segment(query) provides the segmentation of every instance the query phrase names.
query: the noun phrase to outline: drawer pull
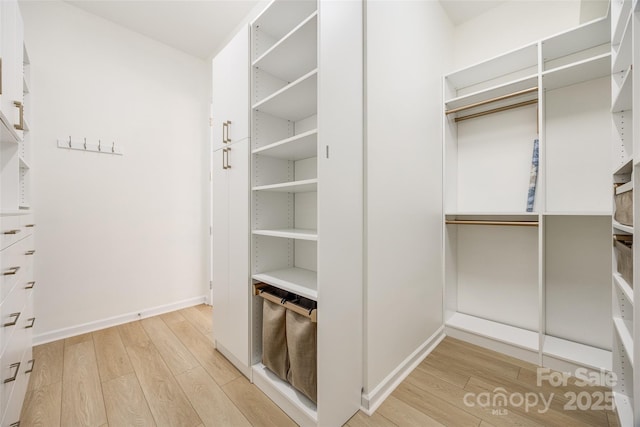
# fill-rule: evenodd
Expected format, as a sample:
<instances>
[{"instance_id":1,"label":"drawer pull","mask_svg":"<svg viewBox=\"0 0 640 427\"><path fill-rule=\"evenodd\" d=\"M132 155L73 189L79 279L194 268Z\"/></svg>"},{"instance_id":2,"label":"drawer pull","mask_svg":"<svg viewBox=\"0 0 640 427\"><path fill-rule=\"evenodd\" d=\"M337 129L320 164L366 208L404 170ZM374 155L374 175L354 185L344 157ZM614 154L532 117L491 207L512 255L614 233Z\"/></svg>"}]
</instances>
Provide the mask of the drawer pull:
<instances>
[{"instance_id":1,"label":"drawer pull","mask_svg":"<svg viewBox=\"0 0 640 427\"><path fill-rule=\"evenodd\" d=\"M4 232L3 234L6 235L14 235L22 231L19 229L12 229L14 230L9 230Z\"/></svg>"},{"instance_id":2,"label":"drawer pull","mask_svg":"<svg viewBox=\"0 0 640 427\"><path fill-rule=\"evenodd\" d=\"M5 379L3 383L5 384L16 380L18 374L19 368L21 364L20 362L16 363L11 364L9 368L11 369L15 368L15 371L12 377Z\"/></svg>"},{"instance_id":3,"label":"drawer pull","mask_svg":"<svg viewBox=\"0 0 640 427\"><path fill-rule=\"evenodd\" d=\"M26 252L25 251L25 255L31 256L29 255L34 255L36 251L34 250L30 250Z\"/></svg>"},{"instance_id":4,"label":"drawer pull","mask_svg":"<svg viewBox=\"0 0 640 427\"><path fill-rule=\"evenodd\" d=\"M16 421L18 422L15 422L9 425L11 426L8 427L19 427L20 425L20 421Z\"/></svg>"},{"instance_id":5,"label":"drawer pull","mask_svg":"<svg viewBox=\"0 0 640 427\"><path fill-rule=\"evenodd\" d=\"M26 329L35 327L34 326L34 325L36 318L34 317L27 319L27 322L31 322L25 326Z\"/></svg>"},{"instance_id":6,"label":"drawer pull","mask_svg":"<svg viewBox=\"0 0 640 427\"><path fill-rule=\"evenodd\" d=\"M3 325L3 327L7 327L16 325L17 321L21 314L20 312L14 312L16 313L11 313L9 316L10 319L13 318L13 321L8 322Z\"/></svg>"},{"instance_id":7,"label":"drawer pull","mask_svg":"<svg viewBox=\"0 0 640 427\"><path fill-rule=\"evenodd\" d=\"M3 273L4 276L13 275L14 275L19 271L21 267L19 266L15 266L17 267L12 267L8 269L8 270Z\"/></svg>"},{"instance_id":8,"label":"drawer pull","mask_svg":"<svg viewBox=\"0 0 640 427\"><path fill-rule=\"evenodd\" d=\"M30 363L30 367L23 373L27 374L32 372L34 368L35 363L35 359L32 359L27 362Z\"/></svg>"},{"instance_id":9,"label":"drawer pull","mask_svg":"<svg viewBox=\"0 0 640 427\"><path fill-rule=\"evenodd\" d=\"M35 224L29 224L25 225L25 227L30 228L35 227Z\"/></svg>"},{"instance_id":10,"label":"drawer pull","mask_svg":"<svg viewBox=\"0 0 640 427\"><path fill-rule=\"evenodd\" d=\"M24 105L22 102L18 101L14 101L13 103L15 107L19 109L19 122L18 124L14 124L14 128L17 130L24 130Z\"/></svg>"},{"instance_id":11,"label":"drawer pull","mask_svg":"<svg viewBox=\"0 0 640 427\"><path fill-rule=\"evenodd\" d=\"M25 289L30 290L28 289L33 289L34 286L36 282L34 281L30 281L32 282L27 282L27 286L25 286Z\"/></svg>"}]
</instances>

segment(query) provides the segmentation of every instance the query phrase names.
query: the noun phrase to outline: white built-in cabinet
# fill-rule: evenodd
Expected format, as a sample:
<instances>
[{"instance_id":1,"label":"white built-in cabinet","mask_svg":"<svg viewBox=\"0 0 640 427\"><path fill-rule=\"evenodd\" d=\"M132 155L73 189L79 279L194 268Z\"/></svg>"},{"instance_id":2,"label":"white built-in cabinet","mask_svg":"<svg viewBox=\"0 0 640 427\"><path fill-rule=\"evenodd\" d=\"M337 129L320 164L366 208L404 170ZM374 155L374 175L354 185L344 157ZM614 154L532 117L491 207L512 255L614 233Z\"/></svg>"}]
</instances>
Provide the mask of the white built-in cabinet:
<instances>
[{"instance_id":1,"label":"white built-in cabinet","mask_svg":"<svg viewBox=\"0 0 640 427\"><path fill-rule=\"evenodd\" d=\"M610 18L606 17L444 76L444 277L446 333L551 368L573 372L580 366L595 370L612 370L611 283L611 116L610 112L611 84ZM539 161L534 207L527 212L527 200L535 139L539 140Z\"/></svg>"},{"instance_id":2,"label":"white built-in cabinet","mask_svg":"<svg viewBox=\"0 0 640 427\"><path fill-rule=\"evenodd\" d=\"M612 194L618 195L630 190L633 195L633 223L622 224L614 218L612 230L614 237L614 244L619 245L615 240L622 239L633 239L638 222L640 207L634 190L638 185L638 136L640 132L640 123L633 113L640 108L640 87L637 83L640 79L640 73L636 67L640 53L639 33L640 29L640 8L637 1L629 0L613 0L611 4L611 97L610 108L613 127L612 137L613 147L613 182L615 186ZM630 283L621 275L620 252L613 250L612 306L613 332L613 373L615 374L613 387L617 412L622 426L640 425L640 378L637 368L640 357L636 344L640 341L640 328L634 308L640 303L636 290L640 282L637 277L638 256L634 243L629 250L635 274Z\"/></svg>"},{"instance_id":3,"label":"white built-in cabinet","mask_svg":"<svg viewBox=\"0 0 640 427\"><path fill-rule=\"evenodd\" d=\"M275 0L252 22L251 43L251 231L252 235L251 266L253 281L267 284L317 303L317 348L309 348L317 360L317 403L310 400L285 381L278 378L262 364L262 298L253 295L251 320L252 376L254 383L301 425L342 425L360 408L362 382L362 142L362 6L360 2L302 1L296 2Z\"/></svg>"},{"instance_id":4,"label":"white built-in cabinet","mask_svg":"<svg viewBox=\"0 0 640 427\"><path fill-rule=\"evenodd\" d=\"M248 90L249 62L249 31L245 26L212 61L213 82L212 117L213 148L212 157L212 287L213 329L216 348L230 360L247 376L249 371L249 313L250 295L249 244L249 132L248 128L249 106Z\"/></svg>"},{"instance_id":5,"label":"white built-in cabinet","mask_svg":"<svg viewBox=\"0 0 640 427\"><path fill-rule=\"evenodd\" d=\"M30 375L35 362L32 356L32 331L35 321L33 305L33 292L35 284L33 277L33 267L35 255L34 228L34 218L30 208L31 133L27 124L31 106L29 60L24 46L22 20L17 0L0 1L0 72L1 76L0 105L0 427L19 426L22 405Z\"/></svg>"}]
</instances>

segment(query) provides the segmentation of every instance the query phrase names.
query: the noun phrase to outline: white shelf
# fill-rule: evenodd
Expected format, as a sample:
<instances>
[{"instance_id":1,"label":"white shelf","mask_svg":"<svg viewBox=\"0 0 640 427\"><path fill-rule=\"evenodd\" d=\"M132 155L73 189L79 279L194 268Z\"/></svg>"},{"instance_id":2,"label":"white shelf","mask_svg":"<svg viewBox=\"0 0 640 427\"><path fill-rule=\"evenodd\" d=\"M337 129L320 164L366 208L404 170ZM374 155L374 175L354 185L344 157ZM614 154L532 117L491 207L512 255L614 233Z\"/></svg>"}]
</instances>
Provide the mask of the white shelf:
<instances>
[{"instance_id":1,"label":"white shelf","mask_svg":"<svg viewBox=\"0 0 640 427\"><path fill-rule=\"evenodd\" d=\"M605 17L584 24L577 27L551 37L542 41L542 52L545 63L551 61L597 46L609 44L611 35L609 18Z\"/></svg>"},{"instance_id":2,"label":"white shelf","mask_svg":"<svg viewBox=\"0 0 640 427\"><path fill-rule=\"evenodd\" d=\"M633 305L634 301L633 296L633 290L623 277L618 273L613 274L614 283L623 293L630 304Z\"/></svg>"},{"instance_id":3,"label":"white shelf","mask_svg":"<svg viewBox=\"0 0 640 427\"><path fill-rule=\"evenodd\" d=\"M612 52L613 50L612 64L611 71L615 73L626 70L632 64L632 15L629 15L629 19L626 22L623 35L619 45L613 47Z\"/></svg>"},{"instance_id":4,"label":"white shelf","mask_svg":"<svg viewBox=\"0 0 640 427\"><path fill-rule=\"evenodd\" d=\"M20 140L16 131L13 126L2 112L0 112L0 142L14 144L18 144Z\"/></svg>"},{"instance_id":5,"label":"white shelf","mask_svg":"<svg viewBox=\"0 0 640 427\"><path fill-rule=\"evenodd\" d=\"M256 18L252 25L258 34L258 37L263 38L265 34L271 39L276 41L281 39L307 17L317 10L317 3L312 1L274 1ZM263 53L254 51L256 54L260 55Z\"/></svg>"},{"instance_id":6,"label":"white shelf","mask_svg":"<svg viewBox=\"0 0 640 427\"><path fill-rule=\"evenodd\" d=\"M254 67L261 69L274 76L289 82L294 81L302 75L317 67L317 53L315 48L317 45L317 11L312 14L299 25L286 35L262 55L253 63Z\"/></svg>"},{"instance_id":7,"label":"white shelf","mask_svg":"<svg viewBox=\"0 0 640 427\"><path fill-rule=\"evenodd\" d=\"M482 62L461 70L456 71L446 76L447 82L454 88L458 90L494 79L496 76L496 70L505 75L513 73L536 66L538 53L537 42Z\"/></svg>"},{"instance_id":8,"label":"white shelf","mask_svg":"<svg viewBox=\"0 0 640 427\"><path fill-rule=\"evenodd\" d=\"M309 299L316 300L318 295L317 288L317 272L300 268L290 268L266 272L252 275L253 279L260 281Z\"/></svg>"},{"instance_id":9,"label":"white shelf","mask_svg":"<svg viewBox=\"0 0 640 427\"><path fill-rule=\"evenodd\" d=\"M632 226L628 226L621 224L618 222L614 220L613 221L613 228L627 233L632 234L634 233L633 227Z\"/></svg>"},{"instance_id":10,"label":"white shelf","mask_svg":"<svg viewBox=\"0 0 640 427\"><path fill-rule=\"evenodd\" d=\"M629 397L618 392L614 392L614 396L615 408L620 422L620 426L624 427L627 426L634 426L633 409L633 405Z\"/></svg>"},{"instance_id":11,"label":"white shelf","mask_svg":"<svg viewBox=\"0 0 640 427\"><path fill-rule=\"evenodd\" d=\"M613 28L611 40L611 44L615 45L619 44L622 37L623 31L626 27L627 22L631 8L631 1L627 0L620 2L622 3L622 7L614 9L618 12L615 16L613 16L614 8L613 1L611 6L612 8L612 16L611 20Z\"/></svg>"},{"instance_id":12,"label":"white shelf","mask_svg":"<svg viewBox=\"0 0 640 427\"><path fill-rule=\"evenodd\" d=\"M611 371L612 367L612 355L611 351L604 350L590 346L551 336L544 335L543 354L552 357L573 363L577 363L594 369Z\"/></svg>"},{"instance_id":13,"label":"white shelf","mask_svg":"<svg viewBox=\"0 0 640 427\"><path fill-rule=\"evenodd\" d=\"M544 216L583 216L581 217L588 216L609 216L613 213L609 210L610 211L556 211L558 212L552 211L548 211L543 213Z\"/></svg>"},{"instance_id":14,"label":"white shelf","mask_svg":"<svg viewBox=\"0 0 640 427\"><path fill-rule=\"evenodd\" d=\"M25 74L23 77L23 93L25 94L29 94L30 92L30 84L27 79L27 77Z\"/></svg>"},{"instance_id":15,"label":"white shelf","mask_svg":"<svg viewBox=\"0 0 640 427\"><path fill-rule=\"evenodd\" d=\"M454 219L457 217L487 217L488 220L494 217L515 216L527 218L537 218L539 213L535 212L510 211L500 212L473 211L472 211L460 211L456 212L445 212L447 219Z\"/></svg>"},{"instance_id":16,"label":"white shelf","mask_svg":"<svg viewBox=\"0 0 640 427\"><path fill-rule=\"evenodd\" d=\"M535 87L538 85L537 75L531 75L514 81L498 85L482 90L465 95L453 98L449 100L445 101L445 105L448 110L471 104L493 98L509 94L515 92ZM537 96L537 92L527 95L523 95L522 99L535 99Z\"/></svg>"},{"instance_id":17,"label":"white shelf","mask_svg":"<svg viewBox=\"0 0 640 427\"><path fill-rule=\"evenodd\" d=\"M309 117L317 113L317 68L297 80L264 99L253 106L254 110L260 111L274 116L292 121L297 121L301 119Z\"/></svg>"},{"instance_id":18,"label":"white shelf","mask_svg":"<svg viewBox=\"0 0 640 427\"><path fill-rule=\"evenodd\" d=\"M20 156L19 158L19 162L20 168L26 169L30 169L30 165Z\"/></svg>"},{"instance_id":19,"label":"white shelf","mask_svg":"<svg viewBox=\"0 0 640 427\"><path fill-rule=\"evenodd\" d=\"M317 128L309 131L281 140L260 148L253 150L253 154L257 154L269 157L291 160L295 161L315 157L317 157L317 139L318 133Z\"/></svg>"},{"instance_id":20,"label":"white shelf","mask_svg":"<svg viewBox=\"0 0 640 427\"><path fill-rule=\"evenodd\" d=\"M287 382L279 378L261 363L252 366L253 378L253 382L272 400L288 413L298 425L317 425L318 418L316 405L305 396L296 390ZM296 412L289 412L292 410Z\"/></svg>"},{"instance_id":21,"label":"white shelf","mask_svg":"<svg viewBox=\"0 0 640 427\"><path fill-rule=\"evenodd\" d=\"M613 100L612 104L611 113L617 113L623 111L627 111L632 109L632 72L630 65L629 68L625 71L622 79L622 83L618 92Z\"/></svg>"},{"instance_id":22,"label":"white shelf","mask_svg":"<svg viewBox=\"0 0 640 427\"><path fill-rule=\"evenodd\" d=\"M275 237L288 238L300 240L317 241L318 237L317 230L299 229L276 229L272 230L268 229L261 229L259 230L254 230L251 232L255 235L261 235Z\"/></svg>"},{"instance_id":23,"label":"white shelf","mask_svg":"<svg viewBox=\"0 0 640 427\"><path fill-rule=\"evenodd\" d=\"M611 70L611 53L605 53L594 57L556 68L543 72L542 75L543 86L545 90L551 90L576 84L603 77L610 76Z\"/></svg>"},{"instance_id":24,"label":"white shelf","mask_svg":"<svg viewBox=\"0 0 640 427\"><path fill-rule=\"evenodd\" d=\"M538 351L539 343L539 334L528 330L499 323L460 313L456 313L446 321L445 326L476 334L488 338L532 351Z\"/></svg>"},{"instance_id":25,"label":"white shelf","mask_svg":"<svg viewBox=\"0 0 640 427\"><path fill-rule=\"evenodd\" d=\"M254 187L252 191L261 191L282 192L293 193L316 192L318 180L316 179L310 179L298 181L290 182Z\"/></svg>"},{"instance_id":26,"label":"white shelf","mask_svg":"<svg viewBox=\"0 0 640 427\"><path fill-rule=\"evenodd\" d=\"M634 159L630 158L628 160L624 162L621 166L617 167L613 172L613 175L627 175L632 173L633 164L633 160Z\"/></svg>"},{"instance_id":27,"label":"white shelf","mask_svg":"<svg viewBox=\"0 0 640 427\"><path fill-rule=\"evenodd\" d=\"M630 361L633 368L633 353L634 345L631 332L633 327L627 322L620 318L614 317L613 321L615 329L621 341L626 352L629 356Z\"/></svg>"}]
</instances>

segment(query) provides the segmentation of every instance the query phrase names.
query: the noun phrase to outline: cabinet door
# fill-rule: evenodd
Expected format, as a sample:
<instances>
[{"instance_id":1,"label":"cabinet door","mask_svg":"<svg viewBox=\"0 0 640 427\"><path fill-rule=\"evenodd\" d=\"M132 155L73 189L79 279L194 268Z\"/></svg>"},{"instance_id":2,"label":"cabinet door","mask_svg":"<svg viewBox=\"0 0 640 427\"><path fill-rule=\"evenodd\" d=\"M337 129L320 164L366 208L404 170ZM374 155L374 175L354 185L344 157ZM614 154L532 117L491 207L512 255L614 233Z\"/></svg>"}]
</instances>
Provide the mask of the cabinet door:
<instances>
[{"instance_id":1,"label":"cabinet door","mask_svg":"<svg viewBox=\"0 0 640 427\"><path fill-rule=\"evenodd\" d=\"M230 148L228 165L229 183L229 285L228 293L229 327L228 341L222 343L241 363L249 367L249 305L250 301L249 262L249 140L246 139L235 144Z\"/></svg>"},{"instance_id":2,"label":"cabinet door","mask_svg":"<svg viewBox=\"0 0 640 427\"><path fill-rule=\"evenodd\" d=\"M226 313L228 313L228 306L229 260L229 229L228 178L227 169L223 169L223 162L226 162L226 153L221 149L213 151L212 192L212 295L213 317L213 331L214 339L222 343L226 341L227 331Z\"/></svg>"},{"instance_id":3,"label":"cabinet door","mask_svg":"<svg viewBox=\"0 0 640 427\"><path fill-rule=\"evenodd\" d=\"M4 0L0 3L2 10L1 25L2 41L2 93L1 110L12 130L21 135L21 131L17 130L14 125L20 125L21 121L21 106L23 99L22 74L23 66L22 62L23 54L23 30L22 21L16 0Z\"/></svg>"},{"instance_id":4,"label":"cabinet door","mask_svg":"<svg viewBox=\"0 0 640 427\"><path fill-rule=\"evenodd\" d=\"M231 41L212 61L212 117L213 149L215 150L223 146L232 144L248 137L249 133L248 123L249 109L249 57L248 28L243 28Z\"/></svg>"}]
</instances>

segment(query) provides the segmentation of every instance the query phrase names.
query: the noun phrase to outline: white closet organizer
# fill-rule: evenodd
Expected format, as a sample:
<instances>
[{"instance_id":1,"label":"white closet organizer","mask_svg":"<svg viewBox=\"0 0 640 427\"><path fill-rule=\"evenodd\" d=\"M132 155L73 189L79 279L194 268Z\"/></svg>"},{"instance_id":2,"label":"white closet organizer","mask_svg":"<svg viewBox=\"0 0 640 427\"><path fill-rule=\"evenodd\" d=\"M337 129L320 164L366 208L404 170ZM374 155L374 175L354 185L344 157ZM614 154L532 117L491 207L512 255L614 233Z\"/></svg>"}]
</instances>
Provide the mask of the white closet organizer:
<instances>
[{"instance_id":1,"label":"white closet organizer","mask_svg":"<svg viewBox=\"0 0 640 427\"><path fill-rule=\"evenodd\" d=\"M0 93L0 426L18 425L22 406L34 360L32 356L32 329L34 325L33 294L35 283L33 279L33 267L35 255L33 214L30 210L31 137L29 121L31 107L29 59L24 46L22 20L17 0L8 0L0 3L0 60L2 82Z\"/></svg>"},{"instance_id":2,"label":"white closet organizer","mask_svg":"<svg viewBox=\"0 0 640 427\"><path fill-rule=\"evenodd\" d=\"M582 366L595 370L611 368L610 242L611 202L609 182L611 150L609 143L611 129L609 109L611 63L609 18L603 18L444 76L444 227L445 323L447 334L542 365L566 371ZM539 140L539 162L534 208L527 213L527 198L535 138Z\"/></svg>"},{"instance_id":3,"label":"white closet organizer","mask_svg":"<svg viewBox=\"0 0 640 427\"><path fill-rule=\"evenodd\" d=\"M253 381L300 425L342 425L359 409L361 392L362 290L362 105L362 11L359 2L280 1L276 0L252 23L251 46L251 143L252 243L251 266L254 283L260 282L317 302L317 351L317 373L317 404L269 371L262 363L262 298L252 296L252 347ZM339 102L340 98L350 91L355 101Z\"/></svg>"},{"instance_id":4,"label":"white closet organizer","mask_svg":"<svg viewBox=\"0 0 640 427\"><path fill-rule=\"evenodd\" d=\"M633 193L638 181L638 161L633 154L638 152L637 139L639 122L632 112L639 108L640 90L636 83L640 77L634 64L640 56L640 43L637 44L640 19L637 1L627 0L616 0L611 3L611 114L613 126L613 168L614 197L618 197L628 191L634 197L631 215L632 221L619 222L619 212L615 211L612 230L615 240L633 240L640 210L637 199ZM617 412L622 426L640 425L640 378L636 373L639 355L633 344L638 342L640 330L634 308L638 304L636 288L639 280L626 274L630 265L633 270L638 264L638 253L632 244L631 249L621 246L626 255L614 249L613 254L612 308L613 330L613 371L615 375L614 393ZM625 257L631 262L625 265Z\"/></svg>"}]
</instances>

